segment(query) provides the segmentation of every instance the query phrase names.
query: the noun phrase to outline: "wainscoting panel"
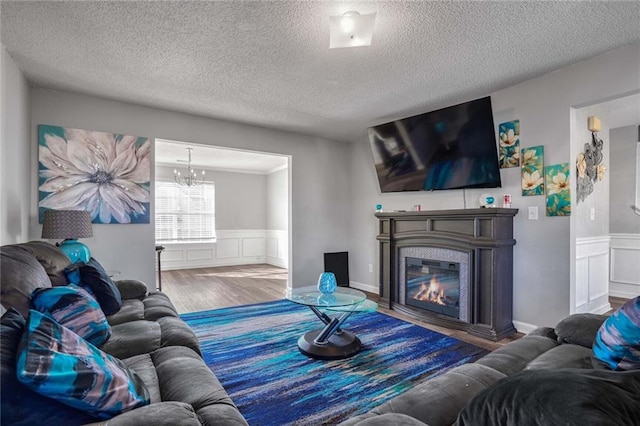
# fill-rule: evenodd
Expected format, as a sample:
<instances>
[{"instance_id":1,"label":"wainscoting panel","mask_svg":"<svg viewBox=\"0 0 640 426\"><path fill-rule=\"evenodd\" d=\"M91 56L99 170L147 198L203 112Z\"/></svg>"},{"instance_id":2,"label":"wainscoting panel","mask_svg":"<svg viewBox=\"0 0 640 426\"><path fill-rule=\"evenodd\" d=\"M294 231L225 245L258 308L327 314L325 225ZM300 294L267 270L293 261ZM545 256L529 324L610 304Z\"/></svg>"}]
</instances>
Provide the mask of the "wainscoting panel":
<instances>
[{"instance_id":1,"label":"wainscoting panel","mask_svg":"<svg viewBox=\"0 0 640 426\"><path fill-rule=\"evenodd\" d=\"M609 295L609 252L610 240L609 236L576 239L576 272L575 313L596 313L600 314L606 312L611 309L608 299Z\"/></svg>"},{"instance_id":2,"label":"wainscoting panel","mask_svg":"<svg viewBox=\"0 0 640 426\"><path fill-rule=\"evenodd\" d=\"M250 264L268 263L272 265L286 268L288 264L287 250L288 244L288 236L287 231L253 230L217 230L217 241L213 243L164 243L165 250L161 255L162 270L169 270Z\"/></svg>"},{"instance_id":3,"label":"wainscoting panel","mask_svg":"<svg viewBox=\"0 0 640 426\"><path fill-rule=\"evenodd\" d=\"M611 234L610 277L609 276L610 290L610 294L615 297L632 298L640 295L640 234Z\"/></svg>"},{"instance_id":4,"label":"wainscoting panel","mask_svg":"<svg viewBox=\"0 0 640 426\"><path fill-rule=\"evenodd\" d=\"M216 244L216 259L235 259L240 257L240 240L236 237L232 238L228 238L218 237Z\"/></svg>"},{"instance_id":5,"label":"wainscoting panel","mask_svg":"<svg viewBox=\"0 0 640 426\"><path fill-rule=\"evenodd\" d=\"M268 230L266 236L266 263L275 266L286 268L288 268L288 232L285 230Z\"/></svg>"}]
</instances>

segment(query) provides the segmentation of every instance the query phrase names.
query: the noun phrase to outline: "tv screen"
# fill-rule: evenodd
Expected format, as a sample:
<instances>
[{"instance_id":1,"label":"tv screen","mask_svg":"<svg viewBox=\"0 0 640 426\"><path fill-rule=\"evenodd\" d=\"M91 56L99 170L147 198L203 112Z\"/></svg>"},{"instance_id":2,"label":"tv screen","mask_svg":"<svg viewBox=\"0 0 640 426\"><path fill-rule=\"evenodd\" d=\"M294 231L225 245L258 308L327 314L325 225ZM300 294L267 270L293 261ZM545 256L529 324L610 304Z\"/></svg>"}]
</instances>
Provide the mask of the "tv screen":
<instances>
[{"instance_id":1,"label":"tv screen","mask_svg":"<svg viewBox=\"0 0 640 426\"><path fill-rule=\"evenodd\" d=\"M406 118L369 128L369 137L381 192L423 191L467 188L495 188L501 186L500 172L491 102L490 96L461 104Z\"/></svg>"}]
</instances>

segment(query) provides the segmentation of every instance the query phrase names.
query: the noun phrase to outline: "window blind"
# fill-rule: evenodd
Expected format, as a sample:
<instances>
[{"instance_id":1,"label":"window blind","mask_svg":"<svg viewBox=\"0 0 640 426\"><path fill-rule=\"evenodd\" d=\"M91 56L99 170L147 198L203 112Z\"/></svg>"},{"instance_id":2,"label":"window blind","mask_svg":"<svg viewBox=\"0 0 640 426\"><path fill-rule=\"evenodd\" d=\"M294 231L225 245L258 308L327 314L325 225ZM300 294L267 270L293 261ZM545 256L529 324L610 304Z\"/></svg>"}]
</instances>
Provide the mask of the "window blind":
<instances>
[{"instance_id":1,"label":"window blind","mask_svg":"<svg viewBox=\"0 0 640 426\"><path fill-rule=\"evenodd\" d=\"M155 236L156 242L215 242L216 238L215 225L215 186L213 182L208 182L198 186L187 187L179 185L173 181L155 181Z\"/></svg>"}]
</instances>

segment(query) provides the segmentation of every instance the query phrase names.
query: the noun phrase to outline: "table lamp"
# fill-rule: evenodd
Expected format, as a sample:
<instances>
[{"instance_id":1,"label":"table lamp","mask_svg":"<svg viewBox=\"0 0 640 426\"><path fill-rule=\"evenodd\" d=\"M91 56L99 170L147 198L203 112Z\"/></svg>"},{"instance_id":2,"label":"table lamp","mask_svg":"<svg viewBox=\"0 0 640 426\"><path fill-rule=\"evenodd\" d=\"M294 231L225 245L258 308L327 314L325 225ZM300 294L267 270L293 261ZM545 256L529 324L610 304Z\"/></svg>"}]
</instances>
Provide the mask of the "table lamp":
<instances>
[{"instance_id":1,"label":"table lamp","mask_svg":"<svg viewBox=\"0 0 640 426\"><path fill-rule=\"evenodd\" d=\"M57 244L73 264L80 261L88 262L91 256L89 248L85 245L76 240L79 238L87 238L93 236L90 212L77 210L48 210L44 212L44 218L42 232L42 238L49 239L64 239L61 243Z\"/></svg>"}]
</instances>

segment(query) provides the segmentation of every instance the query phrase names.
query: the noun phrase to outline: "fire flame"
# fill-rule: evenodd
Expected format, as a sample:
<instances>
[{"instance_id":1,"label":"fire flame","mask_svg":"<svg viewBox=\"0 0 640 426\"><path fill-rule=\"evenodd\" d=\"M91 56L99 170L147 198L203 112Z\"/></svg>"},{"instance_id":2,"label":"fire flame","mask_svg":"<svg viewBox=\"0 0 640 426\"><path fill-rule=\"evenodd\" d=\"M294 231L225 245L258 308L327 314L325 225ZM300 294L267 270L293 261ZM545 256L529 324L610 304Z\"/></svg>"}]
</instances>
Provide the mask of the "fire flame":
<instances>
[{"instance_id":1,"label":"fire flame","mask_svg":"<svg viewBox=\"0 0 640 426\"><path fill-rule=\"evenodd\" d=\"M415 300L425 301L435 303L441 305L446 305L444 301L444 289L440 289L439 283L435 275L432 276L428 286L427 287L426 281L422 283L419 290L413 298Z\"/></svg>"}]
</instances>

